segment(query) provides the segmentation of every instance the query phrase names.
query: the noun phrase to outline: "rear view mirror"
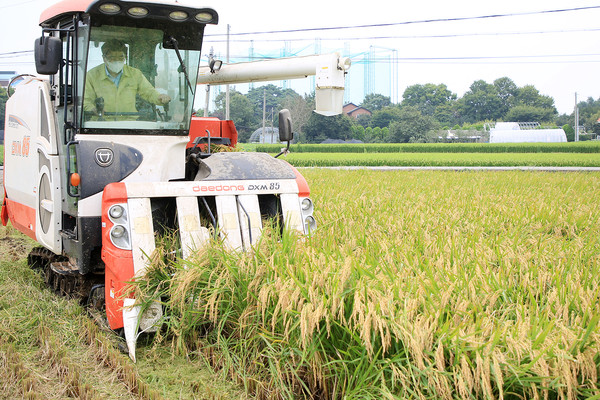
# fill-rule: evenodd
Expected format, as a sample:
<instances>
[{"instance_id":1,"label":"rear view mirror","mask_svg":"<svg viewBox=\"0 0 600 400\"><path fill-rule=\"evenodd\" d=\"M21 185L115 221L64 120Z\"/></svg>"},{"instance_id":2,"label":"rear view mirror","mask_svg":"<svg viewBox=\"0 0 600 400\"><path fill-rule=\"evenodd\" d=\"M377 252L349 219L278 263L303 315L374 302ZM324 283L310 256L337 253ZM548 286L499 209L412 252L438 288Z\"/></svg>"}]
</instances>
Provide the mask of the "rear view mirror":
<instances>
[{"instance_id":1,"label":"rear view mirror","mask_svg":"<svg viewBox=\"0 0 600 400\"><path fill-rule=\"evenodd\" d=\"M34 77L33 75L27 74L21 74L11 79L7 88L7 91L8 97L11 97L15 92L18 85L23 82L29 77Z\"/></svg>"},{"instance_id":2,"label":"rear view mirror","mask_svg":"<svg viewBox=\"0 0 600 400\"><path fill-rule=\"evenodd\" d=\"M47 75L53 75L57 73L60 67L62 56L62 42L60 38L47 36L43 36L35 40L34 48L34 52L36 68L38 74Z\"/></svg>"},{"instance_id":3,"label":"rear view mirror","mask_svg":"<svg viewBox=\"0 0 600 400\"><path fill-rule=\"evenodd\" d=\"M290 113L288 109L284 109L279 112L279 138L281 142L287 142L292 141L293 137L291 117Z\"/></svg>"}]
</instances>

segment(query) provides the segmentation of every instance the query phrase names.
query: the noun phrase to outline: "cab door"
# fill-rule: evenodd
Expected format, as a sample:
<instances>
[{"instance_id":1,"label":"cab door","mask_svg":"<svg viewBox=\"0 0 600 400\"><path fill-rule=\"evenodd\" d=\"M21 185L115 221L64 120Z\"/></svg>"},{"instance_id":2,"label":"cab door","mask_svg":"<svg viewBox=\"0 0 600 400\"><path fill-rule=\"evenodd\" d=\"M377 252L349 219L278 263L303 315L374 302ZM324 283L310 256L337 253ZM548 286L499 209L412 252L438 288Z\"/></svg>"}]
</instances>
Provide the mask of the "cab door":
<instances>
[{"instance_id":1,"label":"cab door","mask_svg":"<svg viewBox=\"0 0 600 400\"><path fill-rule=\"evenodd\" d=\"M60 233L62 221L61 214L61 177L58 150L58 139L56 119L50 96L50 84L46 81L40 81L37 93L37 99L39 114L39 135L36 135L33 144L39 161L37 175L36 208L36 236L39 243L58 254L62 253L62 243Z\"/></svg>"}]
</instances>

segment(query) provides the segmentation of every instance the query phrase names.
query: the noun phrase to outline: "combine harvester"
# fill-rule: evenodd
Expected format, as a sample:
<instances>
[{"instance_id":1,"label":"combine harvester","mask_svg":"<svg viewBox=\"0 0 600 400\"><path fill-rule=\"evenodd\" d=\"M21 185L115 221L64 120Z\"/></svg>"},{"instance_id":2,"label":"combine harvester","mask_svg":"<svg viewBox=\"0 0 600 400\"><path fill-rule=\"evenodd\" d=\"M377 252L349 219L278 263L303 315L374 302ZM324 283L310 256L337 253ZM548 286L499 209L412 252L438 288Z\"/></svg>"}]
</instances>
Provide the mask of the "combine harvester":
<instances>
[{"instance_id":1,"label":"combine harvester","mask_svg":"<svg viewBox=\"0 0 600 400\"><path fill-rule=\"evenodd\" d=\"M192 118L192 109L197 83L218 84L298 78L316 74L316 111L329 116L342 112L344 76L351 63L337 54L230 65L199 68L204 27L219 22L214 9L190 7L174 1L64 0L45 10L41 16L42 37L35 41L36 72L50 77L19 76L10 87L6 109L4 198L1 217L5 226L8 222L40 244L27 258L31 266L41 268L47 283L57 292L104 308L111 329L123 329L131 358L135 361L135 343L139 331L154 332L163 313L159 303L142 312L134 298L122 298L127 282L145 274L158 232L166 227L178 231L183 259L202 247L214 233L231 249L247 250L259 239L264 219L277 218L286 228L307 234L315 225L308 185L300 173L284 161L262 153L221 152L211 154L209 143L235 145L238 136L231 121ZM287 109L279 115L280 139L289 143L292 138L291 121Z\"/></svg>"}]
</instances>

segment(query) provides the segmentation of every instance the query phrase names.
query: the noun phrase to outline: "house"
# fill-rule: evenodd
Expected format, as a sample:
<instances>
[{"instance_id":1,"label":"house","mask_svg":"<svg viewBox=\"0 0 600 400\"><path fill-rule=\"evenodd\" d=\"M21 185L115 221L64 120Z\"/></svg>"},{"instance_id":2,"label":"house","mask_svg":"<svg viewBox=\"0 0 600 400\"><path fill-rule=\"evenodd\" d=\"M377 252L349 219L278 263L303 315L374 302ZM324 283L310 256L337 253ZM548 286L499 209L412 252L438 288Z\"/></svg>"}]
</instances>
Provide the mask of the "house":
<instances>
[{"instance_id":1,"label":"house","mask_svg":"<svg viewBox=\"0 0 600 400\"><path fill-rule=\"evenodd\" d=\"M367 110L367 109L360 106L358 106L353 103L348 103L343 106L343 112L347 115L356 119L357 119L359 115L372 115L371 111Z\"/></svg>"}]
</instances>

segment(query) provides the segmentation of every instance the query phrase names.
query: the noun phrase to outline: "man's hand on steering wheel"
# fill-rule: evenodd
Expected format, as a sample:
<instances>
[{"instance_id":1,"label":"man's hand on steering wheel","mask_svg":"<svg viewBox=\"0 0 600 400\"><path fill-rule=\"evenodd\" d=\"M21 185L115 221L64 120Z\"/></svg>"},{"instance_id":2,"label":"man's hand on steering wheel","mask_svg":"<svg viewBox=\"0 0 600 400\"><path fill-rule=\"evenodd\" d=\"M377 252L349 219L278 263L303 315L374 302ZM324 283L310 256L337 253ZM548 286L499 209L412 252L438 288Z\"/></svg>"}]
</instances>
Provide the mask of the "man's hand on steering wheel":
<instances>
[{"instance_id":1,"label":"man's hand on steering wheel","mask_svg":"<svg viewBox=\"0 0 600 400\"><path fill-rule=\"evenodd\" d=\"M171 100L171 99L168 95L164 94L160 94L158 97L158 101L160 102L160 105L164 105L169 103Z\"/></svg>"}]
</instances>

